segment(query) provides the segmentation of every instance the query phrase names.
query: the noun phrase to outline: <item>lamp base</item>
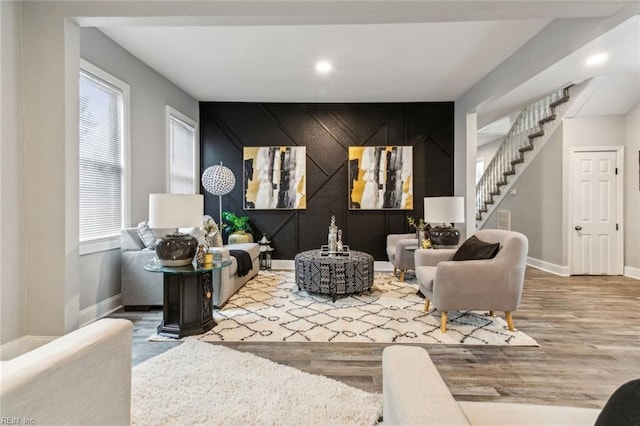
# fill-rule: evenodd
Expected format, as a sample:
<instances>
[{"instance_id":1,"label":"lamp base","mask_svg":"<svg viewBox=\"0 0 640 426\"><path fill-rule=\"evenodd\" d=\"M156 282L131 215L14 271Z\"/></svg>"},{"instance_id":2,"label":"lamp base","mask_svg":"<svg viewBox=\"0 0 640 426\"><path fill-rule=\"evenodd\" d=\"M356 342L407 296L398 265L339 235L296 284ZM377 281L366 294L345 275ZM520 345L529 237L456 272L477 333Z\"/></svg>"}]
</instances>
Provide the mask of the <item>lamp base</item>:
<instances>
[{"instance_id":1,"label":"lamp base","mask_svg":"<svg viewBox=\"0 0 640 426\"><path fill-rule=\"evenodd\" d=\"M432 227L429 234L431 242L434 246L455 246L459 244L460 236L460 232L456 229L452 227L441 227Z\"/></svg>"},{"instance_id":2,"label":"lamp base","mask_svg":"<svg viewBox=\"0 0 640 426\"><path fill-rule=\"evenodd\" d=\"M190 234L176 233L165 235L159 238L156 243L156 254L160 263L164 266L173 267L188 265L192 263L198 247L198 240Z\"/></svg>"}]
</instances>

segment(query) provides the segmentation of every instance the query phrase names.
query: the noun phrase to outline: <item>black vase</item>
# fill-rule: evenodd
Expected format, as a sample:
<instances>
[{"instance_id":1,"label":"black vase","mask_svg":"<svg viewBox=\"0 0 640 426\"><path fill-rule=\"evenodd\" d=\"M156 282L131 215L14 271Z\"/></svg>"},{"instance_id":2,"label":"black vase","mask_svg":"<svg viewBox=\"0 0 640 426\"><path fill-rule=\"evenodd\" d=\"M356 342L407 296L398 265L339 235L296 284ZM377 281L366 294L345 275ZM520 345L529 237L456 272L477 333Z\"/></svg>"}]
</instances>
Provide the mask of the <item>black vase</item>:
<instances>
[{"instance_id":1,"label":"black vase","mask_svg":"<svg viewBox=\"0 0 640 426\"><path fill-rule=\"evenodd\" d=\"M178 233L164 235L156 241L156 254L161 264L170 267L183 266L191 264L196 253L198 245L197 239L191 235Z\"/></svg>"},{"instance_id":2,"label":"black vase","mask_svg":"<svg viewBox=\"0 0 640 426\"><path fill-rule=\"evenodd\" d=\"M429 231L430 239L432 244L438 246L454 246L458 245L460 238L460 232L456 229L452 227L434 227Z\"/></svg>"}]
</instances>

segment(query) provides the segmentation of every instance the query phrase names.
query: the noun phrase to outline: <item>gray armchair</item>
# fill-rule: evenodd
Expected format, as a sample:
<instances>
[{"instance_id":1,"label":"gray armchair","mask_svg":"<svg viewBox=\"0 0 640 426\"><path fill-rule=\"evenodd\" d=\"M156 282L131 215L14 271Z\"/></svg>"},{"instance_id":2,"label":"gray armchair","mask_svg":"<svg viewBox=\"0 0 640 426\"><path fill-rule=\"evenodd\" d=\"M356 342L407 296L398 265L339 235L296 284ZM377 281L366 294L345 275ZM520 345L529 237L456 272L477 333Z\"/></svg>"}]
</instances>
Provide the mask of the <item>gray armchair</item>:
<instances>
[{"instance_id":1,"label":"gray armchair","mask_svg":"<svg viewBox=\"0 0 640 426\"><path fill-rule=\"evenodd\" d=\"M394 267L394 276L399 269L400 271L400 281L404 281L404 274L406 270L414 270L414 255L413 251L406 250L406 246L418 246L418 240L415 233L411 233L407 234L391 234L387 235L386 249L389 261Z\"/></svg>"},{"instance_id":2,"label":"gray armchair","mask_svg":"<svg viewBox=\"0 0 640 426\"><path fill-rule=\"evenodd\" d=\"M519 305L523 287L528 247L528 240L522 233L500 230L480 230L474 235L480 240L490 243L500 243L499 251L493 259L482 260L450 261L456 251L455 249L420 249L415 252L415 269L420 291L425 297L425 311L429 310L430 302L441 312L441 332L446 333L447 315L448 310L488 310L492 316L495 310L504 311L509 328L512 332L514 328L511 314Z\"/></svg>"}]
</instances>

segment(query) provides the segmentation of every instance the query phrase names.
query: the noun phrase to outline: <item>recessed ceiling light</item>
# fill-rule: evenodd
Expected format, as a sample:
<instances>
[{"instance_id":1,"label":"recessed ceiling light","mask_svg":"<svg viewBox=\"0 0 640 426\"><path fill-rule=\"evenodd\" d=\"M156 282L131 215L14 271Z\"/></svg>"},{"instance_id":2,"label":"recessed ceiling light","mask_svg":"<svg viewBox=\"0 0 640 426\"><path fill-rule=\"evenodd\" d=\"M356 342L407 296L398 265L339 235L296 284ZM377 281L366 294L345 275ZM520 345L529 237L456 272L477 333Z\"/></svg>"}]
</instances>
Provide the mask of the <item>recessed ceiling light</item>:
<instances>
[{"instance_id":1,"label":"recessed ceiling light","mask_svg":"<svg viewBox=\"0 0 640 426\"><path fill-rule=\"evenodd\" d=\"M598 54L595 54L587 58L587 62L586 60L587 65L596 65L601 64L607 61L609 55L602 53Z\"/></svg>"},{"instance_id":2,"label":"recessed ceiling light","mask_svg":"<svg viewBox=\"0 0 640 426\"><path fill-rule=\"evenodd\" d=\"M330 62L325 61L321 61L316 64L316 70L321 73L326 73L330 71L332 67Z\"/></svg>"}]
</instances>

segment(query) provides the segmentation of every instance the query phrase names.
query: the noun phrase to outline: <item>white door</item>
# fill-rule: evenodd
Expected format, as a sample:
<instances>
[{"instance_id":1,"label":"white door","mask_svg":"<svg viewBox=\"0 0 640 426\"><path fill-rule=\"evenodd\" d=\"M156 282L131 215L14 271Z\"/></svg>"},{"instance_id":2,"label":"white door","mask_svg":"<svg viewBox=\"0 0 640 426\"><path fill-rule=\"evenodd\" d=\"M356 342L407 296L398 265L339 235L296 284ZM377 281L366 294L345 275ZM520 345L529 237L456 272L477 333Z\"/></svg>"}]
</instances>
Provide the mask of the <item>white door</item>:
<instances>
[{"instance_id":1,"label":"white door","mask_svg":"<svg viewBox=\"0 0 640 426\"><path fill-rule=\"evenodd\" d=\"M622 224L617 222L620 192L618 188L616 163L617 155L615 151L581 151L572 153L572 216L570 224L572 228L572 252L571 273L575 275L613 275L622 274L622 250L618 240L622 238L620 227Z\"/></svg>"}]
</instances>

